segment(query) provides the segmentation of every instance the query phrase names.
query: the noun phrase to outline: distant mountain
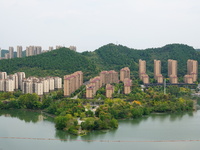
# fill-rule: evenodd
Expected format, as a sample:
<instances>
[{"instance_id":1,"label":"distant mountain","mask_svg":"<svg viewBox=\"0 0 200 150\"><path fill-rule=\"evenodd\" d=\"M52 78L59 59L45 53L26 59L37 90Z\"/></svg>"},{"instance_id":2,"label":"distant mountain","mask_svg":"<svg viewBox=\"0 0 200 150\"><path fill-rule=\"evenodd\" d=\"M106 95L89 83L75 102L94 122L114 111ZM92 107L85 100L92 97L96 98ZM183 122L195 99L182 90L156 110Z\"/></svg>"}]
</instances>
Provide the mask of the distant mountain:
<instances>
[{"instance_id":1,"label":"distant mountain","mask_svg":"<svg viewBox=\"0 0 200 150\"><path fill-rule=\"evenodd\" d=\"M170 44L160 48L151 48L143 50L138 50L126 47L126 46L111 44L107 44L92 52L86 52L80 53L72 51L67 48L63 48L42 54L29 57L9 59L7 60L0 60L0 71L5 71L11 73L22 71L26 72L27 76L58 76L62 77L67 74L80 70L84 71L84 79L87 80L92 77L99 74L100 71L105 70L110 70L112 69L118 71L124 67L129 67L131 71L132 76L138 77L138 65L139 59L146 60L147 64L147 73L153 78L153 71L154 67L153 60L156 59L161 60L162 66L162 74L167 78L167 59L174 59L178 61L178 77L183 77L187 72L187 60L190 59L198 60L200 63L200 52L196 51L194 48L187 45L181 44Z\"/></svg>"}]
</instances>

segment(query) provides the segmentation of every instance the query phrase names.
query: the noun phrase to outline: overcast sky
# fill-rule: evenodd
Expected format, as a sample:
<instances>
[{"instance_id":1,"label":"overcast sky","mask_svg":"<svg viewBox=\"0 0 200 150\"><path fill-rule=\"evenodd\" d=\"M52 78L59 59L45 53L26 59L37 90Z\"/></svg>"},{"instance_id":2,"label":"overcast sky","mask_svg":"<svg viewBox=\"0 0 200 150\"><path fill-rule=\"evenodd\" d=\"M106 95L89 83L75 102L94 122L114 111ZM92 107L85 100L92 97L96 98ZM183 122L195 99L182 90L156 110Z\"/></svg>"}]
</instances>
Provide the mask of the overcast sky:
<instances>
[{"instance_id":1,"label":"overcast sky","mask_svg":"<svg viewBox=\"0 0 200 150\"><path fill-rule=\"evenodd\" d=\"M25 49L25 46L34 45L42 46L45 50L50 46L63 45L65 46L76 45L79 52L86 51L92 51L108 43L122 44L131 48L142 49L154 47L160 47L172 43L180 43L187 44L196 48L200 48L200 0L0 0L0 47L7 50L9 46L14 46L15 50L17 45L22 45Z\"/></svg>"}]
</instances>

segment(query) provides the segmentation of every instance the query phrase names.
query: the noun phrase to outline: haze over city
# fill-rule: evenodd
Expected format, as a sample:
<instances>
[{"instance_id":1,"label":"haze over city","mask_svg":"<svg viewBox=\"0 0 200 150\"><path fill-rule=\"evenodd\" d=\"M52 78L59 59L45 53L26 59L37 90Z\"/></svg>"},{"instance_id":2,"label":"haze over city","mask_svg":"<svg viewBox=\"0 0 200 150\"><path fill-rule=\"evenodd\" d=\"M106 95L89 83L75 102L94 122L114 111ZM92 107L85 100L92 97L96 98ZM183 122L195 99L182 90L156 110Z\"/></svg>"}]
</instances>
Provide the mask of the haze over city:
<instances>
[{"instance_id":1,"label":"haze over city","mask_svg":"<svg viewBox=\"0 0 200 150\"><path fill-rule=\"evenodd\" d=\"M17 45L22 45L24 49L29 45L38 45L43 47L43 49L48 49L49 46L63 45L68 47L72 45L76 46L78 52L87 51L85 50L92 51L103 45L110 43L121 44L132 48L141 49L156 47L160 47L172 43L180 43L187 44L196 48L200 48L200 27L199 18L200 20L200 1L194 0L121 0L40 0L0 0L0 18L1 22L0 35L0 47L7 50L10 45L16 48Z\"/></svg>"}]
</instances>

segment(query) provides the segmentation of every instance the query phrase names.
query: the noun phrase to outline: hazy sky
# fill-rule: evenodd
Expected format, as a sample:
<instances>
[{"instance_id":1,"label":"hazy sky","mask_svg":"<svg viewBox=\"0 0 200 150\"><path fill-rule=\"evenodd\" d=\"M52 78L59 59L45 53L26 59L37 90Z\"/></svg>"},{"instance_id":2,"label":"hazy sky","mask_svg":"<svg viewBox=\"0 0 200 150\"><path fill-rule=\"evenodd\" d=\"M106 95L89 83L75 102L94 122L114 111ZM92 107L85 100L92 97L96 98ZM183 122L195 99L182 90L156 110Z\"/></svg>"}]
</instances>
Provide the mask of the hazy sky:
<instances>
[{"instance_id":1,"label":"hazy sky","mask_svg":"<svg viewBox=\"0 0 200 150\"><path fill-rule=\"evenodd\" d=\"M133 48L141 49L155 47L160 47L172 43L180 43L187 44L196 48L200 48L200 0L0 0L0 47L7 50L9 46L14 46L15 50L17 45L22 45L23 47L31 45L38 45L46 49L50 46L61 45L68 46L73 45L77 46L77 50L80 52L88 50L88 51L92 51L103 45L110 43L118 43Z\"/></svg>"}]
</instances>

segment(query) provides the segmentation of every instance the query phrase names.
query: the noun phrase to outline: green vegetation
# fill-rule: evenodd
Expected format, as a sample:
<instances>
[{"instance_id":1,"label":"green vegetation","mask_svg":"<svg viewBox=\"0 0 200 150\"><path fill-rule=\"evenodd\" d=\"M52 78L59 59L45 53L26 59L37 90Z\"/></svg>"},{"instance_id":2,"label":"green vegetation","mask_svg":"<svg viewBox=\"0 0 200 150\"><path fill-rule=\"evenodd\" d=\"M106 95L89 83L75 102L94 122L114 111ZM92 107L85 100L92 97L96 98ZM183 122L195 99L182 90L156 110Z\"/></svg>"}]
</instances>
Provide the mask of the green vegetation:
<instances>
[{"instance_id":1,"label":"green vegetation","mask_svg":"<svg viewBox=\"0 0 200 150\"><path fill-rule=\"evenodd\" d=\"M95 130L112 129L118 127L118 123L117 119L139 118L145 115L156 112L163 113L169 113L189 111L193 110L193 102L191 99L191 90L185 87L171 86L167 86L167 94L163 94L163 87L161 86L151 87L143 89L139 86L135 85L132 89L131 93L127 95L123 95L123 83L118 83L120 84L115 84L115 88L114 99L109 99L105 98L105 87L103 87L97 91L97 96L93 100L79 99L63 98L63 91L55 91L47 95L45 95L41 98L34 94L22 94L18 91L14 93L0 93L0 109L22 109L41 110L55 116L55 127L60 130L64 130L71 134L78 135L83 135L90 131ZM82 87L75 92L78 94L82 94L84 87ZM96 111L94 109L95 107Z\"/></svg>"},{"instance_id":2,"label":"green vegetation","mask_svg":"<svg viewBox=\"0 0 200 150\"><path fill-rule=\"evenodd\" d=\"M92 77L96 74L96 66L89 61L86 57L78 53L73 51L66 48L62 48L57 50L56 50L38 55L27 57L10 59L4 60L0 60L0 70L3 71L7 72L9 74L15 73L20 71L25 72L27 76L43 76L41 77L48 76L58 76L63 77L64 75L72 73L79 70L84 72L85 81Z\"/></svg>"},{"instance_id":3,"label":"green vegetation","mask_svg":"<svg viewBox=\"0 0 200 150\"><path fill-rule=\"evenodd\" d=\"M186 73L187 65L186 67L187 61L188 59L192 59L196 60L200 62L200 52L197 51L193 48L189 46L181 44L170 44L160 48L152 48L144 50L139 50L133 49L120 45L109 44L104 46L103 46L93 52L85 52L81 53L88 58L101 70L108 70L113 69L117 71L126 66L130 68L132 76L138 77L138 65L139 59L141 59L146 60L147 68L147 72L150 77L153 77L153 66L154 68L153 60L156 59L161 60L162 66L162 73L166 78L167 76L167 60L170 59L174 59L178 61L178 77L183 77L187 72ZM200 67L199 70L200 72Z\"/></svg>"},{"instance_id":4,"label":"green vegetation","mask_svg":"<svg viewBox=\"0 0 200 150\"><path fill-rule=\"evenodd\" d=\"M132 79L134 77L138 77L138 63L139 59L147 60L147 72L150 77L153 77L153 60L156 59L161 60L162 64L162 74L167 78L167 59L174 59L178 61L178 77L182 77L179 81L182 81L184 75L186 74L186 65L188 59L192 59L196 60L200 63L200 52L189 46L181 44L170 44L160 48L152 48L144 50L139 50L133 49L120 45L109 44L104 46L103 46L93 52L86 52L80 53L72 51L67 48L63 48L49 52L34 56L29 57L17 58L5 60L0 60L0 70L5 71L10 74L20 71L25 71L27 76L58 76L63 77L64 75L72 73L79 70L83 71L84 75L84 81L85 81L99 74L100 70L114 70L118 71L124 67L130 67ZM2 50L2 55L8 51ZM198 72L200 73L200 67Z\"/></svg>"},{"instance_id":5,"label":"green vegetation","mask_svg":"<svg viewBox=\"0 0 200 150\"><path fill-rule=\"evenodd\" d=\"M0 70L5 71L9 74L24 70L27 76L58 76L62 77L67 74L80 70L84 72L84 80L86 81L95 76L102 70L109 70L113 69L117 71L126 66L130 68L131 72L131 79L133 79L133 85L131 93L126 95L123 94L123 83L114 84L115 89L112 100L105 97L105 87L103 87L98 90L93 100L85 100L85 87L83 86L72 94L70 98L63 98L63 91L56 91L42 97L39 97L35 94L23 94L19 91L12 93L0 92L0 109L26 109L41 110L55 116L55 127L60 130L65 130L72 134L78 135L86 133L93 130L111 129L119 127L117 119L132 118L137 118L156 112L172 113L176 112L189 111L193 109L193 102L191 99L191 89L184 87L172 86L168 86L164 95L163 86L158 86L141 89L139 85L143 82L138 79L138 63L139 59L147 60L147 72L152 78L153 74L153 60L158 59L162 61L162 75L167 76L167 59L173 59L177 60L180 67L178 67L178 76L184 76L186 73L186 64L188 59L194 59L200 61L199 52L186 45L176 44L167 45L161 48L155 48L144 50L134 50L120 45L108 44L93 52L88 52L78 53L65 48L63 48L39 55L35 56L21 58L17 58L5 60L0 60ZM152 83L156 81L151 78ZM78 99L71 99L75 97L76 95ZM183 78L178 79L182 82ZM93 110L94 107L96 111Z\"/></svg>"}]
</instances>

